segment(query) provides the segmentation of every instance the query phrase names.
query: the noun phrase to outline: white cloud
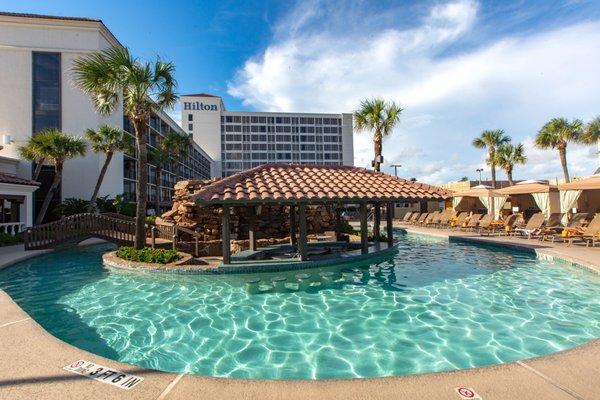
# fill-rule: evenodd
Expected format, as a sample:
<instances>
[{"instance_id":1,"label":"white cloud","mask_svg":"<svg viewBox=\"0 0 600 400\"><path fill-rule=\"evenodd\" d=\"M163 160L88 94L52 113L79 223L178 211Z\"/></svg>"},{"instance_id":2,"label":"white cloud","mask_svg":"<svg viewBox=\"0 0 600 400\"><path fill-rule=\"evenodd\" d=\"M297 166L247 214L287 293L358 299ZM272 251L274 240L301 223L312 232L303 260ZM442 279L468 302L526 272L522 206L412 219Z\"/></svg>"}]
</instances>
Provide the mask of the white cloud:
<instances>
[{"instance_id":1,"label":"white cloud","mask_svg":"<svg viewBox=\"0 0 600 400\"><path fill-rule=\"evenodd\" d=\"M397 163L403 164L402 175L432 182L458 179L464 175L474 178L483 158L481 150L472 149L471 141L481 130L502 128L518 142L525 141L531 159L526 167L516 167L516 178L553 178L562 174L555 152L532 149L531 138L547 119L557 116L590 119L600 113L600 22L587 22L524 36L505 37L468 51L456 52L461 39L478 33L476 27L479 4L467 0L435 5L417 24L405 29L377 28L372 22L378 16L368 15L368 23L361 24L359 16L341 10L331 18L335 21L351 21L357 23L345 31L337 26L323 30L323 25L310 22L321 18L318 4L308 3L292 11L284 21L297 21L289 31L279 24L273 43L262 53L247 61L229 84L229 93L242 99L246 105L259 110L283 111L352 112L364 97L380 96L398 101L405 107L399 126L383 145L386 164ZM569 151L570 167L574 174L585 174L596 168L597 158L593 148L572 147ZM355 165L368 166L372 157L372 147L368 135L355 135Z\"/></svg>"}]
</instances>

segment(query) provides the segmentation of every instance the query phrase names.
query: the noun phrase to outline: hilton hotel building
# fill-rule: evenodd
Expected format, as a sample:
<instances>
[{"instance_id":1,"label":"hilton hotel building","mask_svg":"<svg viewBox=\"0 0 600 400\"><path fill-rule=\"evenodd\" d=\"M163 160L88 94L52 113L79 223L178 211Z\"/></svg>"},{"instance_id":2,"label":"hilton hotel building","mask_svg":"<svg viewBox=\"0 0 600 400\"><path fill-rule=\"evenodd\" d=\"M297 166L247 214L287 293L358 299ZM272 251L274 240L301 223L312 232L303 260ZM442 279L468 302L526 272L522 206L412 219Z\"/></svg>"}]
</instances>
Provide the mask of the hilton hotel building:
<instances>
[{"instance_id":1,"label":"hilton hotel building","mask_svg":"<svg viewBox=\"0 0 600 400\"><path fill-rule=\"evenodd\" d=\"M335 165L353 165L353 136L352 114L291 113L275 112L243 112L226 110L221 97L202 93L181 96L182 126L215 162L212 176L228 176L240 171L268 163L289 163Z\"/></svg>"}]
</instances>

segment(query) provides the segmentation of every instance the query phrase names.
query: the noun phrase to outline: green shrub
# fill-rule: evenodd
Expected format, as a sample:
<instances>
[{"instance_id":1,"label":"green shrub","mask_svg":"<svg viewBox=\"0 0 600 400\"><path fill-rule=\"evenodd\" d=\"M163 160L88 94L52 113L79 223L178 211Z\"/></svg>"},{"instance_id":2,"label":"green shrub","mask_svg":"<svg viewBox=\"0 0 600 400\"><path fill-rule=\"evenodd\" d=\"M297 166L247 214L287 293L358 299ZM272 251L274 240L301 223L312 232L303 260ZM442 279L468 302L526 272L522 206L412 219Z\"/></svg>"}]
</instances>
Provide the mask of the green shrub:
<instances>
[{"instance_id":1,"label":"green shrub","mask_svg":"<svg viewBox=\"0 0 600 400\"><path fill-rule=\"evenodd\" d=\"M129 202L127 203L123 203L121 207L121 214L132 217L136 217L136 203L133 203Z\"/></svg>"},{"instance_id":2,"label":"green shrub","mask_svg":"<svg viewBox=\"0 0 600 400\"><path fill-rule=\"evenodd\" d=\"M176 251L164 249L154 249L146 247L142 249L137 250L129 246L119 247L116 254L119 258L130 261L165 264L179 260L181 257Z\"/></svg>"},{"instance_id":3,"label":"green shrub","mask_svg":"<svg viewBox=\"0 0 600 400\"><path fill-rule=\"evenodd\" d=\"M82 213L86 213L89 204L88 200L77 198L66 198L62 203L57 206L56 210L59 215L64 216L69 216Z\"/></svg>"},{"instance_id":4,"label":"green shrub","mask_svg":"<svg viewBox=\"0 0 600 400\"><path fill-rule=\"evenodd\" d=\"M23 241L23 237L21 233L18 233L14 236L11 235L6 233L0 233L0 246L4 246L16 244L24 242Z\"/></svg>"},{"instance_id":5,"label":"green shrub","mask_svg":"<svg viewBox=\"0 0 600 400\"><path fill-rule=\"evenodd\" d=\"M155 222L157 217L156 215L150 215L146 217L146 221L147 223L152 225L156 223Z\"/></svg>"}]
</instances>

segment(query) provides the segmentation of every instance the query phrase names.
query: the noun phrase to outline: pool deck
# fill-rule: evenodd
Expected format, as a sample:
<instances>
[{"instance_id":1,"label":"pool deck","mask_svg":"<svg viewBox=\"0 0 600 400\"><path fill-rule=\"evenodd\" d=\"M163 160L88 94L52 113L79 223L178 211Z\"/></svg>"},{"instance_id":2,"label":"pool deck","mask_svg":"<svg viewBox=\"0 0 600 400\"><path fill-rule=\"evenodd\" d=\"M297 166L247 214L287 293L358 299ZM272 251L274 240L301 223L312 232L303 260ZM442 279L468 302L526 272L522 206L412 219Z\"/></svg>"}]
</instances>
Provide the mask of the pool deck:
<instances>
[{"instance_id":1,"label":"pool deck","mask_svg":"<svg viewBox=\"0 0 600 400\"><path fill-rule=\"evenodd\" d=\"M220 399L358 399L460 399L454 388L463 386L472 388L484 399L600 399L600 340L558 353L519 362L474 369L398 377L366 379L307 381L264 381L211 378L180 374L163 373L117 362L86 352L59 340L48 333L25 313L5 292L0 291L0 399L189 399L193 398ZM408 231L447 237L451 240L475 240L487 243L523 247L547 256L559 257L580 264L600 272L600 249L587 249L583 246L570 247L517 238L480 237L476 234L423 228L406 227ZM64 371L63 367L79 358L143 377L144 381L128 391ZM0 265L6 265L37 254L25 253L16 246L12 248L0 248Z\"/></svg>"}]
</instances>

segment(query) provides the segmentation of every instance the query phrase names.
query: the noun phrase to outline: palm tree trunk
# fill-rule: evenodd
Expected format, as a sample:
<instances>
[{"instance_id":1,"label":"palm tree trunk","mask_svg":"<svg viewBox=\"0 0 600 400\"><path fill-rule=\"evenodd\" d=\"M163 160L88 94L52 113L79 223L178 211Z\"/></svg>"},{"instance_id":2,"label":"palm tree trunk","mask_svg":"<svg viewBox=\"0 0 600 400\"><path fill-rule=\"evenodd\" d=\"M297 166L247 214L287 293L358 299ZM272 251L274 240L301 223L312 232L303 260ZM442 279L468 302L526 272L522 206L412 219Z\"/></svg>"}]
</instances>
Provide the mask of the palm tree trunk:
<instances>
[{"instance_id":1,"label":"palm tree trunk","mask_svg":"<svg viewBox=\"0 0 600 400\"><path fill-rule=\"evenodd\" d=\"M146 234L145 229L147 201L147 186L148 180L147 161L148 159L146 141L147 143L146 132L146 121L134 117L133 122L135 133L137 152L137 168L136 197L137 206L136 211L136 220L134 246L135 249L142 249L146 243Z\"/></svg>"},{"instance_id":2,"label":"palm tree trunk","mask_svg":"<svg viewBox=\"0 0 600 400\"><path fill-rule=\"evenodd\" d=\"M380 157L382 153L382 139L376 135L374 139L374 148L375 158L374 167L375 171L380 171L380 163L377 161L379 156Z\"/></svg>"},{"instance_id":3,"label":"palm tree trunk","mask_svg":"<svg viewBox=\"0 0 600 400\"><path fill-rule=\"evenodd\" d=\"M36 166L32 180L37 181L41 172L43 165L43 164L45 161L45 159L41 159L36 162Z\"/></svg>"},{"instance_id":4,"label":"palm tree trunk","mask_svg":"<svg viewBox=\"0 0 600 400\"><path fill-rule=\"evenodd\" d=\"M560 160L562 167L565 180L566 184L570 182L570 179L567 165L566 152L566 147L562 147L557 150L559 150L559 154Z\"/></svg>"},{"instance_id":5,"label":"palm tree trunk","mask_svg":"<svg viewBox=\"0 0 600 400\"><path fill-rule=\"evenodd\" d=\"M494 163L489 166L491 167L491 171L492 187L494 190L496 187L496 171Z\"/></svg>"},{"instance_id":6,"label":"palm tree trunk","mask_svg":"<svg viewBox=\"0 0 600 400\"><path fill-rule=\"evenodd\" d=\"M506 172L510 187L511 186L515 185L514 184L512 172L512 168L508 168L507 170L506 168Z\"/></svg>"},{"instance_id":7,"label":"palm tree trunk","mask_svg":"<svg viewBox=\"0 0 600 400\"><path fill-rule=\"evenodd\" d=\"M90 213L94 210L97 197L107 169L111 161L113 156L113 151L106 152L106 158L102 168L99 175L97 182L88 207L88 213Z\"/></svg>"},{"instance_id":8,"label":"palm tree trunk","mask_svg":"<svg viewBox=\"0 0 600 400\"><path fill-rule=\"evenodd\" d=\"M155 208L155 212L158 217L160 206L160 191L161 177L162 169L158 164L156 167L156 193Z\"/></svg>"},{"instance_id":9,"label":"palm tree trunk","mask_svg":"<svg viewBox=\"0 0 600 400\"><path fill-rule=\"evenodd\" d=\"M54 178L52 184L47 193L43 203L39 212L37 216L35 224L37 225L41 224L45 216L51 201L62 179L63 165L62 163L57 163L55 167L55 173Z\"/></svg>"}]
</instances>

